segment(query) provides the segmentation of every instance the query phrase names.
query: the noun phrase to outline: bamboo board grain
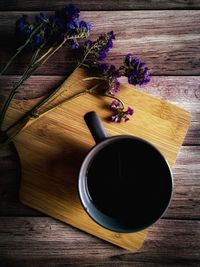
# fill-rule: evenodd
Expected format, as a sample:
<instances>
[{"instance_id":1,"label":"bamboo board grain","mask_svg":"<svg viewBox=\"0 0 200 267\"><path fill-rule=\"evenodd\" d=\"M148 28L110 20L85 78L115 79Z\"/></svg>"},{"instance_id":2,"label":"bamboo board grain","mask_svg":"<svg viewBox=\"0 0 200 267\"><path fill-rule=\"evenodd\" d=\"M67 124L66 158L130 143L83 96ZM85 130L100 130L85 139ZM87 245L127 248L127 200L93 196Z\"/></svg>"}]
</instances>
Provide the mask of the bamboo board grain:
<instances>
[{"instance_id":1,"label":"bamboo board grain","mask_svg":"<svg viewBox=\"0 0 200 267\"><path fill-rule=\"evenodd\" d=\"M109 135L126 134L130 134L144 138L153 143L156 147L162 151L171 166L174 164L179 150L181 146L189 125L190 119L190 114L186 111L165 101L158 99L136 89L122 86L119 95L126 105L134 107L135 111L135 115L129 123L114 124L106 120L111 111L107 108L111 100L104 97L98 98L92 95L85 95L63 104L47 114L23 130L14 140L16 146L21 160L22 172L22 179L20 193L20 198L23 203L71 225L128 250L135 251L141 247L145 239L147 232L146 230L131 234L120 234L104 229L91 220L82 207L77 192L77 182L78 172L82 161L89 150L95 144L83 120L83 116L87 111L95 110L100 116ZM7 124L14 120L22 113L33 105L38 99L29 101L15 100L9 110ZM58 100L68 97L88 86L88 83L81 83L74 88L69 89L68 84L81 79L85 74L82 70L78 70L70 80L62 85L63 89L68 87L69 91L62 96Z\"/></svg>"}]
</instances>

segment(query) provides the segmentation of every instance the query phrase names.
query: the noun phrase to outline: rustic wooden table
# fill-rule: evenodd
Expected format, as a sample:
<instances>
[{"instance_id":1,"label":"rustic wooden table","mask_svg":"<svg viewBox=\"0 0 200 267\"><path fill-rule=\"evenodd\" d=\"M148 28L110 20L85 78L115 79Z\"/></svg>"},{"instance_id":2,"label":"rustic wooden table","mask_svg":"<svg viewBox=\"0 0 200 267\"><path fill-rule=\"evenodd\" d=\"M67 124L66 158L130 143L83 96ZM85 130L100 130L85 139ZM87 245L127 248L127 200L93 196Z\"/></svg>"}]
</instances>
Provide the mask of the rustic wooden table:
<instances>
[{"instance_id":1,"label":"rustic wooden table","mask_svg":"<svg viewBox=\"0 0 200 267\"><path fill-rule=\"evenodd\" d=\"M200 0L172 1L160 1L156 0L138 1L133 0L121 1L84 1L70 1L77 4L81 10L81 17L86 19L93 24L93 30L92 37L96 37L100 32L113 30L117 36L117 40L110 56L114 63L118 63L122 56L130 52L142 58L148 64L153 80L142 90L183 107L192 113L192 120L189 130L182 147L173 170L175 182L175 189L173 199L165 216L149 229L148 235L142 248L137 253L131 253L55 220L21 204L18 198L20 179L19 168L12 144L1 150L0 157L0 266L121 266L200 266L200 145L200 19ZM38 11L45 10L51 11L64 5L66 1L13 1L0 0L0 69L6 63L13 51L13 30L16 19L23 13L34 14ZM26 82L18 98L31 98L45 94L48 90L62 81L74 62L67 48L63 48L31 78ZM0 90L1 96L7 94L13 82L19 77L27 61L26 57L18 60L0 80Z\"/></svg>"}]
</instances>

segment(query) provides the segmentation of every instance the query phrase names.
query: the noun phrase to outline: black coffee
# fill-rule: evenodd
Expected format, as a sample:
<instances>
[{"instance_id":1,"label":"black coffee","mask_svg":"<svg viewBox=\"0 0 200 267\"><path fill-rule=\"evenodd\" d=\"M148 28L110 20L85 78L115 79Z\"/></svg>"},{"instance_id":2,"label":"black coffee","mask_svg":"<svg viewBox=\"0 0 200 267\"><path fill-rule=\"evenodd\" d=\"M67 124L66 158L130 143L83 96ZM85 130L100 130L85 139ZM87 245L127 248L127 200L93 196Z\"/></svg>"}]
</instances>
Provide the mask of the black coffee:
<instances>
[{"instance_id":1,"label":"black coffee","mask_svg":"<svg viewBox=\"0 0 200 267\"><path fill-rule=\"evenodd\" d=\"M168 203L171 195L172 184L170 178L169 169L166 163L157 151L154 150L149 144L130 138L126 138L122 139L116 139L98 152L88 169L87 178L87 186L90 197L94 205L102 212L114 218L121 220L126 223L136 227L154 220L158 216L162 214Z\"/></svg>"}]
</instances>

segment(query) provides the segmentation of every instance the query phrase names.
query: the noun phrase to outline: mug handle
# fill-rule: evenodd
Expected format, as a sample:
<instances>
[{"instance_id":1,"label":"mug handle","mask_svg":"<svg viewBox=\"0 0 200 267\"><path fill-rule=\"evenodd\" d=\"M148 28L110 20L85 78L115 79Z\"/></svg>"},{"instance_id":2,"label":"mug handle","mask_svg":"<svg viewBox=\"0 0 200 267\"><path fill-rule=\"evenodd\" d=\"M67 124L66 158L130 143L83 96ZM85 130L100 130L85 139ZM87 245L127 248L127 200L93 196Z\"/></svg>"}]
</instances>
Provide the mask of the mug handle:
<instances>
[{"instance_id":1,"label":"mug handle","mask_svg":"<svg viewBox=\"0 0 200 267\"><path fill-rule=\"evenodd\" d=\"M91 111L84 115L84 119L94 139L96 143L97 144L104 140L108 138L108 136L99 118L96 113L97 112Z\"/></svg>"}]
</instances>

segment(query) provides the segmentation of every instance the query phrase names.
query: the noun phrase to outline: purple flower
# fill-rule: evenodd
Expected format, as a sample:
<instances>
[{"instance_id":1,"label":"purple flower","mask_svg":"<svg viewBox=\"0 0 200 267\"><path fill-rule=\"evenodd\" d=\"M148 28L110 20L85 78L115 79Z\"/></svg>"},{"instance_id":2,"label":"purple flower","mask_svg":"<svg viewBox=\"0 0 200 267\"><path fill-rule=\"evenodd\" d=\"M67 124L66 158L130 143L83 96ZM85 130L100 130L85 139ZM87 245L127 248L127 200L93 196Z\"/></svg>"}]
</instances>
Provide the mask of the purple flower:
<instances>
[{"instance_id":1,"label":"purple flower","mask_svg":"<svg viewBox=\"0 0 200 267\"><path fill-rule=\"evenodd\" d=\"M70 5L67 5L63 8L60 10L55 11L55 15L65 24L66 24L77 19L78 18L79 18L80 11L77 7L72 4L68 4Z\"/></svg>"},{"instance_id":2,"label":"purple flower","mask_svg":"<svg viewBox=\"0 0 200 267\"><path fill-rule=\"evenodd\" d=\"M111 121L114 122L119 122L123 121L126 122L130 120L129 116L132 116L134 114L134 110L132 108L128 107L127 110L124 110L123 106L122 108L120 102L116 100L115 100L111 103L110 108L115 112L113 116L111 117Z\"/></svg>"},{"instance_id":3,"label":"purple flower","mask_svg":"<svg viewBox=\"0 0 200 267\"><path fill-rule=\"evenodd\" d=\"M100 75L107 75L107 73L109 69L109 64L103 63L98 65L97 64L98 71Z\"/></svg>"},{"instance_id":4,"label":"purple flower","mask_svg":"<svg viewBox=\"0 0 200 267\"><path fill-rule=\"evenodd\" d=\"M49 17L41 13L35 16L35 20L32 24L27 21L27 16L22 16L16 23L16 31L17 37L16 39L20 41L20 44L22 44L31 36L29 43L29 45L33 50L39 47L43 44L48 47L59 45L63 41L65 37L70 38L70 41L66 42L73 48L79 48L78 39L82 39L87 37L91 29L91 24L79 19L80 10L74 6L75 5L70 4L59 10L55 11L55 15L49 16ZM35 31L35 34L30 35ZM35 30L38 28L38 31Z\"/></svg>"},{"instance_id":5,"label":"purple flower","mask_svg":"<svg viewBox=\"0 0 200 267\"><path fill-rule=\"evenodd\" d=\"M76 35L83 31L90 31L92 27L91 24L79 19L80 12L78 8L75 6L71 4L70 4L59 10L58 10L55 12L55 16L52 16L51 20L53 21L55 26L57 27L57 31L61 33L62 34L66 35L66 34L71 36Z\"/></svg>"},{"instance_id":6,"label":"purple flower","mask_svg":"<svg viewBox=\"0 0 200 267\"><path fill-rule=\"evenodd\" d=\"M114 115L111 117L111 121L114 122L120 122L121 121L118 115L116 115L118 114Z\"/></svg>"},{"instance_id":7,"label":"purple flower","mask_svg":"<svg viewBox=\"0 0 200 267\"><path fill-rule=\"evenodd\" d=\"M91 62L89 63L92 64L97 64L98 61L101 61L105 59L111 47L112 49L113 45L113 41L115 38L113 31L107 33L101 34L97 40L93 42L91 40L87 40L84 45L85 55L87 55L87 61ZM90 28L90 26L88 25L86 26Z\"/></svg>"},{"instance_id":8,"label":"purple flower","mask_svg":"<svg viewBox=\"0 0 200 267\"><path fill-rule=\"evenodd\" d=\"M114 35L113 31L109 32L107 34L101 35L97 41L97 42L102 43L104 44L102 46L100 50L99 48L99 53L98 60L102 61L103 60L105 59L109 51L109 49L113 47L113 40L115 39L115 35Z\"/></svg>"},{"instance_id":9,"label":"purple flower","mask_svg":"<svg viewBox=\"0 0 200 267\"><path fill-rule=\"evenodd\" d=\"M112 122L127 122L131 119L127 116L127 114L120 112L122 113L118 113L112 116L111 119Z\"/></svg>"},{"instance_id":10,"label":"purple flower","mask_svg":"<svg viewBox=\"0 0 200 267\"><path fill-rule=\"evenodd\" d=\"M129 54L125 57L124 64L124 74L127 78L128 76L128 81L130 84L137 85L137 84L140 85L147 84L150 80L150 78L147 67L145 67L145 64L140 61L141 60L135 57L131 54Z\"/></svg>"},{"instance_id":11,"label":"purple flower","mask_svg":"<svg viewBox=\"0 0 200 267\"><path fill-rule=\"evenodd\" d=\"M116 78L120 76L119 75L118 71L115 66L111 64L112 65L110 65L106 63L100 63L102 64L97 64L97 68L99 73L102 75L109 77L111 76L115 76Z\"/></svg>"},{"instance_id":12,"label":"purple flower","mask_svg":"<svg viewBox=\"0 0 200 267\"><path fill-rule=\"evenodd\" d=\"M84 21L81 21L78 19L75 20L70 22L66 24L66 28L65 26L66 31L67 33L67 31L80 29L90 31L92 28L91 24Z\"/></svg>"},{"instance_id":13,"label":"purple flower","mask_svg":"<svg viewBox=\"0 0 200 267\"><path fill-rule=\"evenodd\" d=\"M28 16L24 15L16 21L15 32L17 37L16 39L21 43L23 43L29 35L30 35L32 26L30 24L27 20L28 18Z\"/></svg>"},{"instance_id":14,"label":"purple flower","mask_svg":"<svg viewBox=\"0 0 200 267\"><path fill-rule=\"evenodd\" d=\"M105 77L105 79L108 85L107 92L113 95L115 95L117 93L118 93L120 87L120 83L117 78L120 77L119 72L114 65L111 65L105 63L99 64L98 64L94 67L96 67L99 75Z\"/></svg>"},{"instance_id":15,"label":"purple flower","mask_svg":"<svg viewBox=\"0 0 200 267\"><path fill-rule=\"evenodd\" d=\"M33 40L34 44L38 47L44 42L44 38L41 34L37 34L33 36Z\"/></svg>"},{"instance_id":16,"label":"purple flower","mask_svg":"<svg viewBox=\"0 0 200 267\"><path fill-rule=\"evenodd\" d=\"M128 78L128 82L131 84L135 85L139 84L137 85L142 85L147 84L150 80L150 76L149 76L147 68L139 68L141 69L137 69L139 70L132 73L131 74Z\"/></svg>"},{"instance_id":17,"label":"purple flower","mask_svg":"<svg viewBox=\"0 0 200 267\"><path fill-rule=\"evenodd\" d=\"M111 104L111 106L110 104L111 109L115 109L120 108L120 102L116 100L114 100Z\"/></svg>"},{"instance_id":18,"label":"purple flower","mask_svg":"<svg viewBox=\"0 0 200 267\"><path fill-rule=\"evenodd\" d=\"M86 22L79 19L80 12L78 8L71 4L66 6L60 10L55 11L55 15L50 17L50 21L52 25L55 43L57 39L62 41L65 36L73 37L74 36L73 42L69 41L68 44L69 44L74 48L78 48L79 46L78 42L77 41L77 37L83 33L84 32L87 36L92 27L91 24Z\"/></svg>"},{"instance_id":19,"label":"purple flower","mask_svg":"<svg viewBox=\"0 0 200 267\"><path fill-rule=\"evenodd\" d=\"M55 39L60 39L58 38L59 34L60 36L61 41L65 36L72 37L70 38L74 37L74 39L70 39L70 41L66 42L73 48L78 48L79 46L77 39L78 39L80 35L82 38L88 36L89 33L92 28L91 24L79 19L80 12L79 9L74 6L74 5L71 4L66 6L62 9L55 12L55 16L51 16L51 20L54 26L55 35Z\"/></svg>"},{"instance_id":20,"label":"purple flower","mask_svg":"<svg viewBox=\"0 0 200 267\"><path fill-rule=\"evenodd\" d=\"M129 115L133 115L134 111L132 108L128 107L127 111L125 112Z\"/></svg>"},{"instance_id":21,"label":"purple flower","mask_svg":"<svg viewBox=\"0 0 200 267\"><path fill-rule=\"evenodd\" d=\"M16 21L16 25L15 30L16 37L18 44L19 45L24 44L27 39L28 38L29 38L34 30L38 27L40 23L38 24L32 24L29 22L28 21L28 17L25 15L24 14L21 18ZM26 49L30 49L34 50L39 47L45 42L45 38L43 29L38 30L40 31L35 32L35 33L30 40L28 45L27 45ZM40 16L42 17L41 13ZM39 19L38 20L39 22Z\"/></svg>"},{"instance_id":22,"label":"purple flower","mask_svg":"<svg viewBox=\"0 0 200 267\"><path fill-rule=\"evenodd\" d=\"M124 61L126 67L127 66L129 68L136 66L135 65L140 63L140 59L135 57L134 58L132 54L127 54Z\"/></svg>"},{"instance_id":23,"label":"purple flower","mask_svg":"<svg viewBox=\"0 0 200 267\"><path fill-rule=\"evenodd\" d=\"M119 92L120 84L120 83L116 78L114 81L113 93L114 95Z\"/></svg>"},{"instance_id":24,"label":"purple flower","mask_svg":"<svg viewBox=\"0 0 200 267\"><path fill-rule=\"evenodd\" d=\"M84 21L80 21L79 25L78 26L83 29L90 31L92 30L92 25L91 24Z\"/></svg>"}]
</instances>

